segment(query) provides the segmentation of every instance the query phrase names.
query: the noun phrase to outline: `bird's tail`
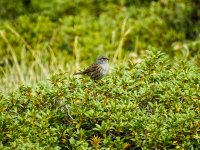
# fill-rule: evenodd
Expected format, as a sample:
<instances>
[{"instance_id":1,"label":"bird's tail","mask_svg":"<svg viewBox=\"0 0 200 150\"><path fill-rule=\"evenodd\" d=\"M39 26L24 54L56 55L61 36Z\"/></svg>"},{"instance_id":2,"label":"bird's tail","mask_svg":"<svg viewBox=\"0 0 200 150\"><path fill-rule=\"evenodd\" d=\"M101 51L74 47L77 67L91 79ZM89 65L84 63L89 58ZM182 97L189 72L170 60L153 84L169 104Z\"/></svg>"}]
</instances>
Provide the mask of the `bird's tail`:
<instances>
[{"instance_id":1,"label":"bird's tail","mask_svg":"<svg viewBox=\"0 0 200 150\"><path fill-rule=\"evenodd\" d=\"M81 72L77 72L77 73L72 74L74 75L79 75L83 73Z\"/></svg>"}]
</instances>

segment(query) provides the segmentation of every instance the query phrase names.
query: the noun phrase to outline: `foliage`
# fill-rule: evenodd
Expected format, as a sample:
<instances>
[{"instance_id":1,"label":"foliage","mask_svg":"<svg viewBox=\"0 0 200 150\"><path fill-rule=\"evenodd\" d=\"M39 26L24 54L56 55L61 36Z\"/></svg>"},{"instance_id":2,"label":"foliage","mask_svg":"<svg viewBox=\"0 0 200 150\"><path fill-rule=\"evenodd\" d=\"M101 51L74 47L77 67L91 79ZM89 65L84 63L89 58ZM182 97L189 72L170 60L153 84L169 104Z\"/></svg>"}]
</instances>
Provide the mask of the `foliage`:
<instances>
[{"instance_id":1,"label":"foliage","mask_svg":"<svg viewBox=\"0 0 200 150\"><path fill-rule=\"evenodd\" d=\"M44 0L40 1L34 0L15 0L11 2L7 0L0 0L0 112L0 149L199 149L200 141L199 129L200 125L199 116L200 96L199 92L200 78L200 17L199 0L91 0L87 1L83 0ZM97 83L92 82L89 78L75 78L72 74L93 62L97 56L104 54L110 57L111 73L106 77Z\"/></svg>"},{"instance_id":2,"label":"foliage","mask_svg":"<svg viewBox=\"0 0 200 150\"><path fill-rule=\"evenodd\" d=\"M142 59L140 63L135 63L131 60L126 65L119 66L113 70L110 74L99 82L95 83L88 78L75 78L62 73L56 74L52 76L48 83L42 83L35 88L25 86L21 86L18 90L8 95L1 95L0 106L1 115L0 118L0 134L1 148L5 149L9 148L14 149L20 148L57 149L126 149L134 148L141 149L196 149L200 145L199 128L199 115L200 95L199 91L200 79L200 69L194 65L192 61L183 60L178 60L171 63L169 57L160 52L154 51L147 51L147 55Z\"/></svg>"}]
</instances>

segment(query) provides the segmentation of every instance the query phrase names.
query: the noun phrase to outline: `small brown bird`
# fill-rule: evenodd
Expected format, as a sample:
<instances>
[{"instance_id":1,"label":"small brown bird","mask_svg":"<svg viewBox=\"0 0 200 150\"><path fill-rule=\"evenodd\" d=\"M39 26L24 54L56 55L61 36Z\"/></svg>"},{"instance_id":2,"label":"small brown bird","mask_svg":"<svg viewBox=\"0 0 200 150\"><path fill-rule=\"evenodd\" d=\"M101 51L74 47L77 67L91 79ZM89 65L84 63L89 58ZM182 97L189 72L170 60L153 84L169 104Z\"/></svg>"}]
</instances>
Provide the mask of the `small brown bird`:
<instances>
[{"instance_id":1,"label":"small brown bird","mask_svg":"<svg viewBox=\"0 0 200 150\"><path fill-rule=\"evenodd\" d=\"M81 74L89 76L90 78L94 80L98 80L105 76L107 73L108 75L109 69L108 58L104 56L99 56L101 57L97 58L96 62L90 66L85 70L82 72L75 73L74 75L78 75Z\"/></svg>"}]
</instances>

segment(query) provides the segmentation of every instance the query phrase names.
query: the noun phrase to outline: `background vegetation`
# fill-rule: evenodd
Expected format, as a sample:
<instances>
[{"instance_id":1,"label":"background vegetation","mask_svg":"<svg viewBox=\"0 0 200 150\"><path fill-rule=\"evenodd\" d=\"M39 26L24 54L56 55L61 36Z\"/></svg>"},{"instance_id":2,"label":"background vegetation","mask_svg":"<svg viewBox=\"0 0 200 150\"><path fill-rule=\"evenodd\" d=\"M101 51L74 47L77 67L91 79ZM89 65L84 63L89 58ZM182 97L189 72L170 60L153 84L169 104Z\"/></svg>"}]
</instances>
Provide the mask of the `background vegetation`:
<instances>
[{"instance_id":1,"label":"background vegetation","mask_svg":"<svg viewBox=\"0 0 200 150\"><path fill-rule=\"evenodd\" d=\"M0 0L0 7L0 62L0 112L0 147L6 149L87 149L198 149L200 144L199 128L200 124L199 112L200 58L200 4L198 0L191 1L187 0L106 0L102 1L94 0L87 1L83 0L51 0L53 1L18 0L11 2ZM75 78L71 75L81 68L85 67L94 61L101 53L109 56L112 69L109 75L95 85L89 78Z\"/></svg>"}]
</instances>

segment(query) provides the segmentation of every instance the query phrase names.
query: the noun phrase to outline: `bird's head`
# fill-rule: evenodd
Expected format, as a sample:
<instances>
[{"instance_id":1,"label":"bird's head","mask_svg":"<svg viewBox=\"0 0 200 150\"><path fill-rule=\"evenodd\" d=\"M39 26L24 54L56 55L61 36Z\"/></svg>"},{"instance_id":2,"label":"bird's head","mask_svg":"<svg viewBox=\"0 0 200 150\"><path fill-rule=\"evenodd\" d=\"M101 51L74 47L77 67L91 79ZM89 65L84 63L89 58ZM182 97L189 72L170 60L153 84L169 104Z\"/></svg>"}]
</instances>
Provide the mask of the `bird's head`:
<instances>
[{"instance_id":1,"label":"bird's head","mask_svg":"<svg viewBox=\"0 0 200 150\"><path fill-rule=\"evenodd\" d=\"M101 64L108 63L108 59L109 60L106 56L100 56L99 58L98 56L96 63Z\"/></svg>"}]
</instances>

